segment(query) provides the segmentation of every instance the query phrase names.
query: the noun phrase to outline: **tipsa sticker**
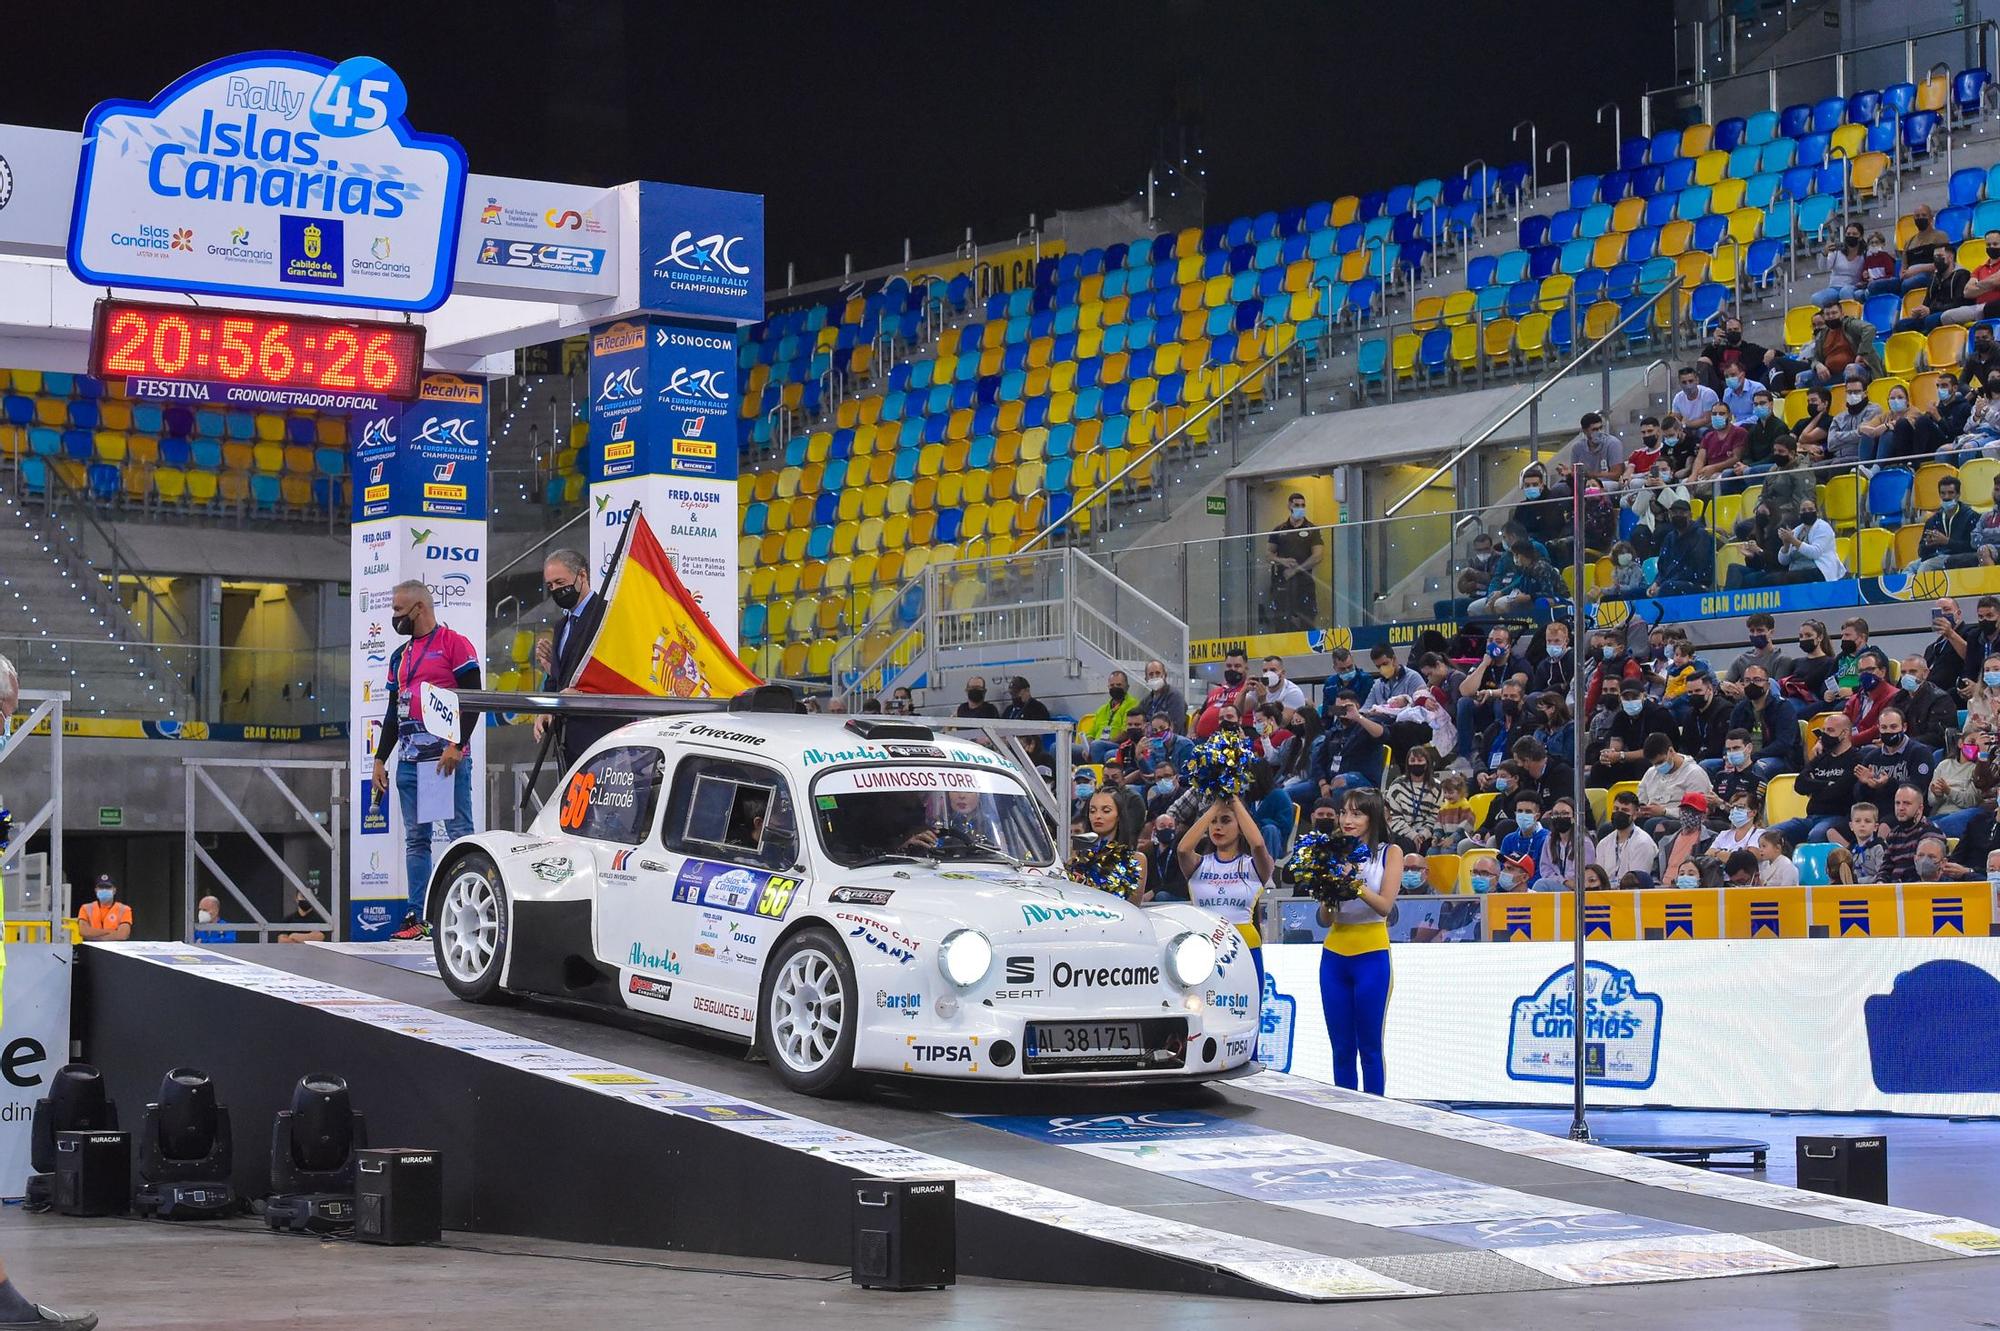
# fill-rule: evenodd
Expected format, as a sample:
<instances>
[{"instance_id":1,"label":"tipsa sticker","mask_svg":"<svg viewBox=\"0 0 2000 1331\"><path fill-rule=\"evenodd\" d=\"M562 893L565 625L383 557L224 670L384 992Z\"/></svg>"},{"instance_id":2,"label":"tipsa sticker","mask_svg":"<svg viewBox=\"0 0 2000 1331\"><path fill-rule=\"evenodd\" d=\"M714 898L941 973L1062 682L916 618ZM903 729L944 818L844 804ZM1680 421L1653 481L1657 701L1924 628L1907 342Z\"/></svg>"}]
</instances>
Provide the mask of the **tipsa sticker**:
<instances>
[{"instance_id":1,"label":"tipsa sticker","mask_svg":"<svg viewBox=\"0 0 2000 1331\"><path fill-rule=\"evenodd\" d=\"M802 884L798 877L702 860L688 860L681 868L674 887L674 900L761 918L783 920Z\"/></svg>"}]
</instances>

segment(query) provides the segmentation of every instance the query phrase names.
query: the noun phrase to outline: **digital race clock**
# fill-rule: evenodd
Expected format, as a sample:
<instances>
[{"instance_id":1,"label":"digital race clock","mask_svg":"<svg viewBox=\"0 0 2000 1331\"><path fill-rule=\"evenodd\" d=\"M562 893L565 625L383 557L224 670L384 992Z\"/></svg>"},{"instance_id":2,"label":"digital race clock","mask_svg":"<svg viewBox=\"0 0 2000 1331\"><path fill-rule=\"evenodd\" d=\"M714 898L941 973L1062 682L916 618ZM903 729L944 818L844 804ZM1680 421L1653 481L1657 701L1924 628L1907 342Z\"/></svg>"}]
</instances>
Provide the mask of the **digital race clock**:
<instances>
[{"instance_id":1,"label":"digital race clock","mask_svg":"<svg viewBox=\"0 0 2000 1331\"><path fill-rule=\"evenodd\" d=\"M208 309L191 306L103 300L96 305L90 360L90 372L99 378L126 379L130 396L232 405L262 405L364 409L385 400L415 400L423 372L424 328L418 325Z\"/></svg>"}]
</instances>

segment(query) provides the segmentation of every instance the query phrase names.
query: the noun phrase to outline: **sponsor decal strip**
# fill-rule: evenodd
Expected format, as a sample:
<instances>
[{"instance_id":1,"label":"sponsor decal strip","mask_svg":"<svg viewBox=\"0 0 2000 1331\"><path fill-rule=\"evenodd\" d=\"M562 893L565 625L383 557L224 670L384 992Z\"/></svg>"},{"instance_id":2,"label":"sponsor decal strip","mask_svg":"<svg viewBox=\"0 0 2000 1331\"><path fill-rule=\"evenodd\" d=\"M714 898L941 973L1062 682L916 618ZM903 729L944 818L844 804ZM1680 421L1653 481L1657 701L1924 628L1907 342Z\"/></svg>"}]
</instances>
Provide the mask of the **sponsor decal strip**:
<instances>
[{"instance_id":1,"label":"sponsor decal strip","mask_svg":"<svg viewBox=\"0 0 2000 1331\"><path fill-rule=\"evenodd\" d=\"M1984 1223L1822 1194L1699 1169L1555 1137L1514 1126L1350 1091L1296 1076L1267 1070L1234 1083L1237 1087L1336 1112L1565 1165L1593 1173L1677 1191L1880 1230L1961 1255L1986 1256L2000 1254L2000 1231Z\"/></svg>"},{"instance_id":2,"label":"sponsor decal strip","mask_svg":"<svg viewBox=\"0 0 2000 1331\"><path fill-rule=\"evenodd\" d=\"M1378 1274L1354 1262L1123 1209L797 1116L733 1096L424 1009L178 943L99 944L157 965L197 970L209 980L315 1008L589 1091L704 1122L880 1177L953 1177L959 1200L1037 1223L1055 1225L1098 1239L1216 1268L1279 1292L1309 1299L1374 1298L1430 1294L1434 1291Z\"/></svg>"}]
</instances>

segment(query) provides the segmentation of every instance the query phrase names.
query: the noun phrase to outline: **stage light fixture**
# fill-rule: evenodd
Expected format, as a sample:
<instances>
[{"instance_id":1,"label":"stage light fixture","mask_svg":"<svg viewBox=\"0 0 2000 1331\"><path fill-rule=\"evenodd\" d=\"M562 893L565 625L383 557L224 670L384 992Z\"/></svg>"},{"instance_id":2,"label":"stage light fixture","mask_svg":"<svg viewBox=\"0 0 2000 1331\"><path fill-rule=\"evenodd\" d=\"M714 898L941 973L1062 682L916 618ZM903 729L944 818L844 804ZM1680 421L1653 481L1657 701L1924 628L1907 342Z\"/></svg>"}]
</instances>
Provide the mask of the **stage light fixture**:
<instances>
[{"instance_id":1,"label":"stage light fixture","mask_svg":"<svg viewBox=\"0 0 2000 1331\"><path fill-rule=\"evenodd\" d=\"M54 1174L57 1163L56 1135L61 1132L111 1131L119 1128L116 1107L107 1094L101 1073L93 1065L73 1063L62 1066L52 1077L48 1095L36 1101L31 1124L31 1173L26 1188L26 1205L46 1210L54 1201Z\"/></svg>"},{"instance_id":2,"label":"stage light fixture","mask_svg":"<svg viewBox=\"0 0 2000 1331\"><path fill-rule=\"evenodd\" d=\"M272 1195L266 1200L265 1215L269 1227L322 1233L351 1228L355 1217L355 1151L366 1146L365 1116L352 1108L348 1083L336 1074L314 1073L301 1078L294 1089L290 1109L278 1112L274 1126L271 1161Z\"/></svg>"},{"instance_id":3,"label":"stage light fixture","mask_svg":"<svg viewBox=\"0 0 2000 1331\"><path fill-rule=\"evenodd\" d=\"M146 1106L139 1147L139 1184L133 1199L134 1210L141 1216L157 1215L165 1219L198 1219L232 1215L237 1211L237 1196L232 1184L233 1140L227 1107L218 1104L213 1081L200 1070L184 1067L170 1070L162 1080L159 1100Z\"/></svg>"}]
</instances>

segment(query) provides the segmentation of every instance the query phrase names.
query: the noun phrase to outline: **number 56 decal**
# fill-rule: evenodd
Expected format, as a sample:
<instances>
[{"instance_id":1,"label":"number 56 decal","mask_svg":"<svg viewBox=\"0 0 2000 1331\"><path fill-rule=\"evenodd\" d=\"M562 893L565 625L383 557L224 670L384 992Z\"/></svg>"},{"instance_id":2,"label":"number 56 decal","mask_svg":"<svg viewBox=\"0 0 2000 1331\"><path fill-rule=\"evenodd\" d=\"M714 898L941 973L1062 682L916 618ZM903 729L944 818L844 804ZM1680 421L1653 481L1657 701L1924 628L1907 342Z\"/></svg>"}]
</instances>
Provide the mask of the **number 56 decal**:
<instances>
[{"instance_id":1,"label":"number 56 decal","mask_svg":"<svg viewBox=\"0 0 2000 1331\"><path fill-rule=\"evenodd\" d=\"M786 913L800 883L798 878L773 875L764 886L755 907L755 915L765 918L782 919Z\"/></svg>"}]
</instances>

